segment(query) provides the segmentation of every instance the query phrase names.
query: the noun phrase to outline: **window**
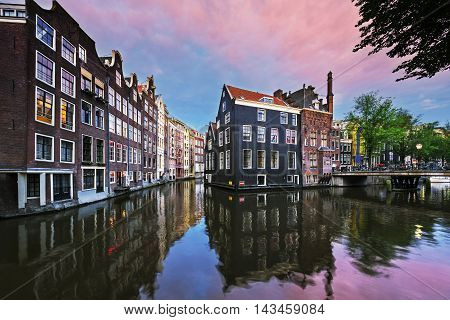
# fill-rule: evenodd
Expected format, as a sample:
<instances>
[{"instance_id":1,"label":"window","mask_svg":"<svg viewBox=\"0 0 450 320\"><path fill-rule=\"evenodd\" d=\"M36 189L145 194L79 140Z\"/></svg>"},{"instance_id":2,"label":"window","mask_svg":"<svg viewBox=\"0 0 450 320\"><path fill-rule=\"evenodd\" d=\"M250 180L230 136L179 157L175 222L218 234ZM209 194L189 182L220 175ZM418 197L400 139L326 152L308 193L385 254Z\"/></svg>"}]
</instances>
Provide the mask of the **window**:
<instances>
[{"instance_id":1,"label":"window","mask_svg":"<svg viewBox=\"0 0 450 320\"><path fill-rule=\"evenodd\" d=\"M68 40L63 37L62 38L62 51L61 53L63 58L70 62L71 64L76 65L76 59L75 61L76 53L76 49Z\"/></svg>"},{"instance_id":2,"label":"window","mask_svg":"<svg viewBox=\"0 0 450 320\"><path fill-rule=\"evenodd\" d=\"M35 152L35 159L38 161L42 161L53 162L53 143L54 139L53 137L36 134L36 138L35 145L36 145Z\"/></svg>"},{"instance_id":3,"label":"window","mask_svg":"<svg viewBox=\"0 0 450 320\"><path fill-rule=\"evenodd\" d=\"M224 152L220 152L219 157L219 169L222 170L224 169Z\"/></svg>"},{"instance_id":4,"label":"window","mask_svg":"<svg viewBox=\"0 0 450 320\"><path fill-rule=\"evenodd\" d=\"M127 109L128 111L130 110L130 106L128 104L127 100L124 98L122 98L122 112L124 115L128 115L130 118L130 113L127 113Z\"/></svg>"},{"instance_id":5,"label":"window","mask_svg":"<svg viewBox=\"0 0 450 320\"><path fill-rule=\"evenodd\" d=\"M297 126L297 115L296 114L292 114L292 124L293 126Z\"/></svg>"},{"instance_id":6,"label":"window","mask_svg":"<svg viewBox=\"0 0 450 320\"><path fill-rule=\"evenodd\" d=\"M289 150L288 155L288 169L296 169L296 152L290 152Z\"/></svg>"},{"instance_id":7,"label":"window","mask_svg":"<svg viewBox=\"0 0 450 320\"><path fill-rule=\"evenodd\" d=\"M266 131L265 132L265 127L259 127L258 125L257 131L258 129L257 134L257 142L261 143L265 143L265 139L266 139L265 135Z\"/></svg>"},{"instance_id":8,"label":"window","mask_svg":"<svg viewBox=\"0 0 450 320\"><path fill-rule=\"evenodd\" d=\"M81 102L81 122L88 125L92 125L92 105L87 102L83 100Z\"/></svg>"},{"instance_id":9,"label":"window","mask_svg":"<svg viewBox=\"0 0 450 320\"><path fill-rule=\"evenodd\" d=\"M104 111L102 109L96 108L95 115L95 124L96 128L104 130Z\"/></svg>"},{"instance_id":10,"label":"window","mask_svg":"<svg viewBox=\"0 0 450 320\"><path fill-rule=\"evenodd\" d=\"M96 97L104 98L104 89L100 86L96 84L95 87L95 93Z\"/></svg>"},{"instance_id":11,"label":"window","mask_svg":"<svg viewBox=\"0 0 450 320\"><path fill-rule=\"evenodd\" d=\"M279 133L278 128L272 128L271 131L271 143L274 144L278 144L279 140Z\"/></svg>"},{"instance_id":12,"label":"window","mask_svg":"<svg viewBox=\"0 0 450 320\"><path fill-rule=\"evenodd\" d=\"M243 169L251 169L252 167L252 150L246 149L244 149L243 152Z\"/></svg>"},{"instance_id":13,"label":"window","mask_svg":"<svg viewBox=\"0 0 450 320\"><path fill-rule=\"evenodd\" d=\"M279 169L279 152L277 151L271 151L271 169Z\"/></svg>"},{"instance_id":14,"label":"window","mask_svg":"<svg viewBox=\"0 0 450 320\"><path fill-rule=\"evenodd\" d=\"M229 112L225 114L225 124L228 124L230 121L230 112Z\"/></svg>"},{"instance_id":15,"label":"window","mask_svg":"<svg viewBox=\"0 0 450 320\"><path fill-rule=\"evenodd\" d=\"M115 105L117 110L122 111L121 104L121 99L122 99L120 95L118 95L120 94L116 92L115 95L115 101L116 101Z\"/></svg>"},{"instance_id":16,"label":"window","mask_svg":"<svg viewBox=\"0 0 450 320\"><path fill-rule=\"evenodd\" d=\"M122 134L122 120L120 118L116 118L116 132L119 136L120 135Z\"/></svg>"},{"instance_id":17,"label":"window","mask_svg":"<svg viewBox=\"0 0 450 320\"><path fill-rule=\"evenodd\" d=\"M212 150L212 140L210 139L208 139L208 150Z\"/></svg>"},{"instance_id":18,"label":"window","mask_svg":"<svg viewBox=\"0 0 450 320\"><path fill-rule=\"evenodd\" d=\"M223 131L219 132L219 145L220 147L223 146Z\"/></svg>"},{"instance_id":19,"label":"window","mask_svg":"<svg viewBox=\"0 0 450 320\"><path fill-rule=\"evenodd\" d=\"M257 169L265 169L265 150L257 150Z\"/></svg>"},{"instance_id":20,"label":"window","mask_svg":"<svg viewBox=\"0 0 450 320\"><path fill-rule=\"evenodd\" d=\"M111 107L115 107L115 91L110 87L108 87L108 102Z\"/></svg>"},{"instance_id":21,"label":"window","mask_svg":"<svg viewBox=\"0 0 450 320\"><path fill-rule=\"evenodd\" d=\"M272 104L273 102L273 98L269 97L262 97L259 101L264 103L268 103Z\"/></svg>"},{"instance_id":22,"label":"window","mask_svg":"<svg viewBox=\"0 0 450 320\"><path fill-rule=\"evenodd\" d=\"M82 161L85 162L92 162L92 143L93 138L89 136L84 136L83 134L82 143Z\"/></svg>"},{"instance_id":23,"label":"window","mask_svg":"<svg viewBox=\"0 0 450 320\"><path fill-rule=\"evenodd\" d=\"M54 108L54 95L36 86L36 121L42 122L53 126Z\"/></svg>"},{"instance_id":24,"label":"window","mask_svg":"<svg viewBox=\"0 0 450 320\"><path fill-rule=\"evenodd\" d=\"M116 127L115 123L116 121L116 117L114 115L110 114L109 115L109 130L111 133L115 133L115 129Z\"/></svg>"},{"instance_id":25,"label":"window","mask_svg":"<svg viewBox=\"0 0 450 320\"><path fill-rule=\"evenodd\" d=\"M286 129L286 143L289 144L297 144L297 140L296 139L297 135L297 131L295 130Z\"/></svg>"},{"instance_id":26,"label":"window","mask_svg":"<svg viewBox=\"0 0 450 320\"><path fill-rule=\"evenodd\" d=\"M230 128L226 128L225 133L225 144L229 144L231 142L230 139Z\"/></svg>"},{"instance_id":27,"label":"window","mask_svg":"<svg viewBox=\"0 0 450 320\"><path fill-rule=\"evenodd\" d=\"M137 93L135 89L133 89L133 99L136 103L137 101Z\"/></svg>"},{"instance_id":28,"label":"window","mask_svg":"<svg viewBox=\"0 0 450 320\"><path fill-rule=\"evenodd\" d=\"M288 114L284 112L281 112L280 115L280 124L287 124L288 122Z\"/></svg>"},{"instance_id":29,"label":"window","mask_svg":"<svg viewBox=\"0 0 450 320\"><path fill-rule=\"evenodd\" d=\"M75 131L74 124L74 111L75 107L74 104L68 102L68 101L61 99L61 105L60 103L61 111L61 128L72 131Z\"/></svg>"},{"instance_id":30,"label":"window","mask_svg":"<svg viewBox=\"0 0 450 320\"><path fill-rule=\"evenodd\" d=\"M133 158L134 164L138 164L138 157L137 150L135 147L133 150L133 156L134 156Z\"/></svg>"},{"instance_id":31,"label":"window","mask_svg":"<svg viewBox=\"0 0 450 320\"><path fill-rule=\"evenodd\" d=\"M39 52L37 50L36 55L36 78L41 81L51 86L54 86L55 82L54 80L55 76L55 66L54 62Z\"/></svg>"},{"instance_id":32,"label":"window","mask_svg":"<svg viewBox=\"0 0 450 320\"><path fill-rule=\"evenodd\" d=\"M266 186L266 175L257 175L257 185L260 186ZM258 199L259 201L259 198Z\"/></svg>"},{"instance_id":33,"label":"window","mask_svg":"<svg viewBox=\"0 0 450 320\"><path fill-rule=\"evenodd\" d=\"M3 9L2 11L2 15L6 17L14 17L15 15L15 10L9 9Z\"/></svg>"},{"instance_id":34,"label":"window","mask_svg":"<svg viewBox=\"0 0 450 320\"><path fill-rule=\"evenodd\" d=\"M126 122L124 121L122 121L122 136L126 138L129 136L127 136L128 130L128 126Z\"/></svg>"},{"instance_id":35,"label":"window","mask_svg":"<svg viewBox=\"0 0 450 320\"><path fill-rule=\"evenodd\" d=\"M82 75L81 78L81 89L84 90L88 91L92 91L92 80L87 77L86 77Z\"/></svg>"},{"instance_id":36,"label":"window","mask_svg":"<svg viewBox=\"0 0 450 320\"><path fill-rule=\"evenodd\" d=\"M317 145L317 133L315 132L311 132L310 135L310 146L314 146L313 147Z\"/></svg>"},{"instance_id":37,"label":"window","mask_svg":"<svg viewBox=\"0 0 450 320\"><path fill-rule=\"evenodd\" d=\"M61 72L61 91L66 94L72 97L75 97L75 76L68 72L64 69L62 67Z\"/></svg>"},{"instance_id":38,"label":"window","mask_svg":"<svg viewBox=\"0 0 450 320\"><path fill-rule=\"evenodd\" d=\"M317 154L312 153L312 154L309 155L310 167L312 168L316 168L317 166Z\"/></svg>"},{"instance_id":39,"label":"window","mask_svg":"<svg viewBox=\"0 0 450 320\"><path fill-rule=\"evenodd\" d=\"M113 141L109 141L109 159L111 162L115 162L115 142Z\"/></svg>"},{"instance_id":40,"label":"window","mask_svg":"<svg viewBox=\"0 0 450 320\"><path fill-rule=\"evenodd\" d=\"M222 104L222 111L223 113L226 109L227 105L226 106L226 101L223 101Z\"/></svg>"},{"instance_id":41,"label":"window","mask_svg":"<svg viewBox=\"0 0 450 320\"><path fill-rule=\"evenodd\" d=\"M116 71L116 83L120 88L121 86L121 82L122 80L120 72L117 70Z\"/></svg>"},{"instance_id":42,"label":"window","mask_svg":"<svg viewBox=\"0 0 450 320\"><path fill-rule=\"evenodd\" d=\"M251 141L252 139L252 129L251 125L243 125L243 141Z\"/></svg>"},{"instance_id":43,"label":"window","mask_svg":"<svg viewBox=\"0 0 450 320\"><path fill-rule=\"evenodd\" d=\"M87 63L87 54L85 49L81 46L79 46L79 56L80 60L81 60L86 63Z\"/></svg>"},{"instance_id":44,"label":"window","mask_svg":"<svg viewBox=\"0 0 450 320\"><path fill-rule=\"evenodd\" d=\"M122 162L122 145L118 143L117 142L115 150L115 154L116 162Z\"/></svg>"},{"instance_id":45,"label":"window","mask_svg":"<svg viewBox=\"0 0 450 320\"><path fill-rule=\"evenodd\" d=\"M133 147L129 147L128 152L129 150L128 155L129 163L132 164L133 162Z\"/></svg>"},{"instance_id":46,"label":"window","mask_svg":"<svg viewBox=\"0 0 450 320\"><path fill-rule=\"evenodd\" d=\"M122 148L122 162L126 163L128 162L127 158L128 150L128 146L123 145Z\"/></svg>"},{"instance_id":47,"label":"window","mask_svg":"<svg viewBox=\"0 0 450 320\"><path fill-rule=\"evenodd\" d=\"M36 198L40 197L40 175L38 174L27 174L27 198Z\"/></svg>"},{"instance_id":48,"label":"window","mask_svg":"<svg viewBox=\"0 0 450 320\"><path fill-rule=\"evenodd\" d=\"M54 29L42 19L38 16L36 18L36 37L45 44L49 47L55 50L55 29Z\"/></svg>"},{"instance_id":49,"label":"window","mask_svg":"<svg viewBox=\"0 0 450 320\"><path fill-rule=\"evenodd\" d=\"M327 147L328 145L327 133L321 133L321 146L323 147Z\"/></svg>"},{"instance_id":50,"label":"window","mask_svg":"<svg viewBox=\"0 0 450 320\"><path fill-rule=\"evenodd\" d=\"M231 155L230 154L230 150L227 150L226 153L226 169L230 169L230 165L231 159L230 160Z\"/></svg>"},{"instance_id":51,"label":"window","mask_svg":"<svg viewBox=\"0 0 450 320\"><path fill-rule=\"evenodd\" d=\"M260 121L264 121L262 122L266 121L266 111L262 109L258 109L257 112L257 120Z\"/></svg>"},{"instance_id":52,"label":"window","mask_svg":"<svg viewBox=\"0 0 450 320\"><path fill-rule=\"evenodd\" d=\"M104 141L100 139L96 139L96 162L99 163L103 163L105 162L104 155Z\"/></svg>"},{"instance_id":53,"label":"window","mask_svg":"<svg viewBox=\"0 0 450 320\"><path fill-rule=\"evenodd\" d=\"M287 175L287 181L288 183L292 183L293 181L293 176L291 175Z\"/></svg>"},{"instance_id":54,"label":"window","mask_svg":"<svg viewBox=\"0 0 450 320\"><path fill-rule=\"evenodd\" d=\"M83 169L83 190L85 190L94 189L95 185L95 169Z\"/></svg>"},{"instance_id":55,"label":"window","mask_svg":"<svg viewBox=\"0 0 450 320\"><path fill-rule=\"evenodd\" d=\"M74 142L66 140L62 140L61 138L60 143L60 162L73 163L74 163L74 157L73 159L74 149Z\"/></svg>"},{"instance_id":56,"label":"window","mask_svg":"<svg viewBox=\"0 0 450 320\"><path fill-rule=\"evenodd\" d=\"M110 171L110 183L113 184L116 182L116 178L115 171Z\"/></svg>"}]
</instances>

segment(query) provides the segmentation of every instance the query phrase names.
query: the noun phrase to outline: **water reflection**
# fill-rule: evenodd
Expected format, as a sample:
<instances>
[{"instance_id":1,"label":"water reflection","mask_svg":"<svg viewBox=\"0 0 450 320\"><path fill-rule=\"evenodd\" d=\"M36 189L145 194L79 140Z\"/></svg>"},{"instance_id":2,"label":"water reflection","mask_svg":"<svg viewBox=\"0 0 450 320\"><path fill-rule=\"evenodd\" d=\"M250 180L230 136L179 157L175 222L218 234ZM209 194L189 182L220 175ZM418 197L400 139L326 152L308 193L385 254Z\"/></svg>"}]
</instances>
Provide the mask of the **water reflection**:
<instances>
[{"instance_id":1,"label":"water reflection","mask_svg":"<svg viewBox=\"0 0 450 320\"><path fill-rule=\"evenodd\" d=\"M156 273L162 269L163 260L172 244L178 239L193 225L197 223L203 214L201 209L203 185L189 182L183 182L159 188L150 189L120 198L116 198L57 214L52 214L36 217L0 221L0 296L12 299L124 299L154 296Z\"/></svg>"},{"instance_id":2,"label":"water reflection","mask_svg":"<svg viewBox=\"0 0 450 320\"><path fill-rule=\"evenodd\" d=\"M209 187L204 190L203 185L192 180L143 191L55 214L0 221L0 297L12 299L223 299L378 299L441 298L450 296L450 258L449 187L443 186L414 193L388 193L381 187L301 190L293 192L235 193Z\"/></svg>"}]
</instances>

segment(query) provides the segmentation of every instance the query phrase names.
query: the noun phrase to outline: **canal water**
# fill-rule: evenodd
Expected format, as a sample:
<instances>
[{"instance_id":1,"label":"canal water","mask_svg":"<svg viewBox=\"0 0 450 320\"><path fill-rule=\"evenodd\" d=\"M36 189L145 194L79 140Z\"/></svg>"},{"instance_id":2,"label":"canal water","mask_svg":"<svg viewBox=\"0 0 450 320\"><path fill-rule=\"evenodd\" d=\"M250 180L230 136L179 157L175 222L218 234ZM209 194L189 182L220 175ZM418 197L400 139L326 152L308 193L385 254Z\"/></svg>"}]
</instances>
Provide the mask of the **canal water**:
<instances>
[{"instance_id":1,"label":"canal water","mask_svg":"<svg viewBox=\"0 0 450 320\"><path fill-rule=\"evenodd\" d=\"M194 181L184 181L146 190L63 212L0 221L0 298L11 299L445 299L450 297L450 185L435 186L429 191L387 193L383 187L319 189L239 194L209 187Z\"/></svg>"}]
</instances>

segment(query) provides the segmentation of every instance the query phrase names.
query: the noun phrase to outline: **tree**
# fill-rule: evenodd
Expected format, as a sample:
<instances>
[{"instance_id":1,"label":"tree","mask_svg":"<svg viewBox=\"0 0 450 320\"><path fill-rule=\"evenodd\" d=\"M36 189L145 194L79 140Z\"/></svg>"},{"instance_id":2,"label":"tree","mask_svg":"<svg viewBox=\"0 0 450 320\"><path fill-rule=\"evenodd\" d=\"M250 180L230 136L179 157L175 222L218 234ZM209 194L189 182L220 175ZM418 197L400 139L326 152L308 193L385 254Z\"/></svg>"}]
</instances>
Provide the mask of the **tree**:
<instances>
[{"instance_id":1,"label":"tree","mask_svg":"<svg viewBox=\"0 0 450 320\"><path fill-rule=\"evenodd\" d=\"M404 61L395 68L393 72L404 71L404 76L396 80L398 81L413 78L433 77L436 73L441 72L450 68L450 0L423 0L419 1L401 0L352 0L359 9L360 19L356 25L361 33L361 42L352 50L355 52L367 47L373 48L369 54L377 53L383 49L387 49L386 55L391 58L399 58Z\"/></svg>"},{"instance_id":2,"label":"tree","mask_svg":"<svg viewBox=\"0 0 450 320\"><path fill-rule=\"evenodd\" d=\"M427 162L433 159L437 159L442 157L444 153L442 143L443 139L441 134L438 134L437 130L439 123L437 122L430 123L425 123L420 125L415 129L413 133L412 138L413 145L421 144L422 148L420 149L414 148L413 153L419 161L423 160Z\"/></svg>"},{"instance_id":3,"label":"tree","mask_svg":"<svg viewBox=\"0 0 450 320\"><path fill-rule=\"evenodd\" d=\"M392 138L390 143L393 147L394 152L400 156L400 162L403 163L407 155L412 154L415 150L415 145L413 142L412 138L414 130L413 131L414 127L418 125L420 121L420 117L415 117L407 110L401 108L396 111L395 127L397 132Z\"/></svg>"},{"instance_id":4,"label":"tree","mask_svg":"<svg viewBox=\"0 0 450 320\"><path fill-rule=\"evenodd\" d=\"M383 143L387 143L398 134L398 127L396 129L397 109L393 107L392 100L381 97L375 92L371 92L355 98L355 105L353 111L347 114L346 119L349 123L348 127L352 131L359 130L364 142L366 154L369 160L369 167L372 167L372 156L375 151L379 150L379 148Z\"/></svg>"}]
</instances>

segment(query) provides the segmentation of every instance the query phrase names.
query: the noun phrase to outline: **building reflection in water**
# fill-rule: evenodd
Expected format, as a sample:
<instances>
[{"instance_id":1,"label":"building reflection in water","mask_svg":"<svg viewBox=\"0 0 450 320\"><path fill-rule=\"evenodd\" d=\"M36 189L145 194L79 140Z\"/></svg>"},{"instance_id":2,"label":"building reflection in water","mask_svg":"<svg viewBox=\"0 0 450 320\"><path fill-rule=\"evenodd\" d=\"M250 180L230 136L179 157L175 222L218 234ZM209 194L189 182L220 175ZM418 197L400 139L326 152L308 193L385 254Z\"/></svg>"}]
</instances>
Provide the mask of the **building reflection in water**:
<instances>
[{"instance_id":1,"label":"building reflection in water","mask_svg":"<svg viewBox=\"0 0 450 320\"><path fill-rule=\"evenodd\" d=\"M156 275L161 270L162 262L172 244L202 218L203 186L192 182L183 182L143 191L55 214L0 221L0 297L12 299L121 299L153 297Z\"/></svg>"},{"instance_id":2,"label":"building reflection in water","mask_svg":"<svg viewBox=\"0 0 450 320\"><path fill-rule=\"evenodd\" d=\"M266 297L277 299L285 293L294 298L302 291L302 298L359 298L366 293L365 298L429 298L435 296L421 283L403 281L397 265L403 261L424 281L432 283L442 292L450 296L450 281L441 274L449 274L448 257L450 223L448 217L450 196L448 187L434 188L413 193L387 193L382 186L359 188L311 189L285 192L239 193L230 192L190 181L185 181L149 189L59 213L5 220L0 220L0 297L12 299L150 299L160 296L170 297L174 286L185 291L179 296L195 298L198 292L209 289L207 298L236 297L257 299L259 295L255 283L265 288ZM169 250L178 244L196 252L197 260L210 263L207 268L191 268L195 264L179 259L167 259ZM167 269L174 281L158 282L158 275ZM440 272L429 272L429 266L422 263L431 260ZM187 278L194 280L181 288L175 280ZM277 288L278 295L272 294L274 287L285 283L296 289ZM194 226L202 236L194 232L184 238L185 233ZM403 291L391 290L392 285L403 287ZM362 291L365 286L378 289Z\"/></svg>"},{"instance_id":3,"label":"building reflection in water","mask_svg":"<svg viewBox=\"0 0 450 320\"><path fill-rule=\"evenodd\" d=\"M322 200L319 192L276 192L256 194L246 193L238 194L207 186L205 198L205 213L210 239L211 246L215 248L220 258L219 268L224 277L224 291L230 290L235 286L243 287L252 282L269 281L273 276L280 280L292 282L303 288L316 284L317 274L324 280L324 294L326 298L333 298L332 282L334 270L334 259L332 253L332 242L337 232L334 213L329 207L332 203Z\"/></svg>"}]
</instances>

